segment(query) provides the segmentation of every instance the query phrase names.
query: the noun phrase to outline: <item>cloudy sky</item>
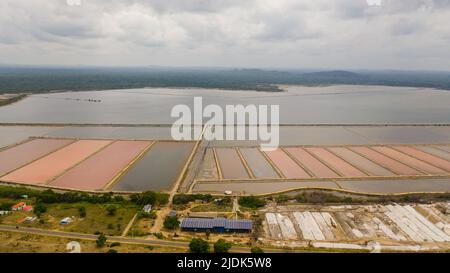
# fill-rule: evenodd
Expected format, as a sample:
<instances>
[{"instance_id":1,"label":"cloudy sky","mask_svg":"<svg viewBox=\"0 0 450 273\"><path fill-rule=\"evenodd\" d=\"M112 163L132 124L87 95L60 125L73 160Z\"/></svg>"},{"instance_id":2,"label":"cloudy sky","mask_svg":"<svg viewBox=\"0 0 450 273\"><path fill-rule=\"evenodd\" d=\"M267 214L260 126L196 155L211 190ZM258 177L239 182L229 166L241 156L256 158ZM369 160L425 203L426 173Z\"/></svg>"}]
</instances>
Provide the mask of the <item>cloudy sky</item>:
<instances>
[{"instance_id":1,"label":"cloudy sky","mask_svg":"<svg viewBox=\"0 0 450 273\"><path fill-rule=\"evenodd\" d=\"M419 69L450 70L450 0L382 0L381 6L369 6L366 0L0 0L0 64L118 65L131 66L138 65L256 67L317 68Z\"/></svg>"}]
</instances>

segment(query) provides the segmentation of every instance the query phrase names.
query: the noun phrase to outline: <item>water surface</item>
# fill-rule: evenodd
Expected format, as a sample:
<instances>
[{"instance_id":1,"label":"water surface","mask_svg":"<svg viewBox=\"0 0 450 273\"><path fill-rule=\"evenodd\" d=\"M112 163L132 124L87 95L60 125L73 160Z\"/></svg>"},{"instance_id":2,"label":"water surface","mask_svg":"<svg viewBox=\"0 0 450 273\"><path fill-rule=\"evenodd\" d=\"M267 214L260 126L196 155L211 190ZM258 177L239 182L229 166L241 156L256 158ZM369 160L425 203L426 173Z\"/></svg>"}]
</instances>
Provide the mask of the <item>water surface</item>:
<instances>
[{"instance_id":1,"label":"water surface","mask_svg":"<svg viewBox=\"0 0 450 273\"><path fill-rule=\"evenodd\" d=\"M185 104L193 107L193 96L203 96L203 105L216 104L223 107L227 104L233 104L280 105L280 118L282 123L295 124L312 124L323 123L327 124L390 123L450 123L450 91L421 88L391 87L381 86L358 86L338 85L325 87L303 87L299 86L285 87L286 92L276 93L249 91L230 91L211 89L174 89L154 88L96 91L55 93L49 94L36 94L16 103L0 108L0 122L39 122L62 123L172 123L175 119L170 116L172 107L179 104ZM101 102L93 102L87 100L96 100Z\"/></svg>"}]
</instances>

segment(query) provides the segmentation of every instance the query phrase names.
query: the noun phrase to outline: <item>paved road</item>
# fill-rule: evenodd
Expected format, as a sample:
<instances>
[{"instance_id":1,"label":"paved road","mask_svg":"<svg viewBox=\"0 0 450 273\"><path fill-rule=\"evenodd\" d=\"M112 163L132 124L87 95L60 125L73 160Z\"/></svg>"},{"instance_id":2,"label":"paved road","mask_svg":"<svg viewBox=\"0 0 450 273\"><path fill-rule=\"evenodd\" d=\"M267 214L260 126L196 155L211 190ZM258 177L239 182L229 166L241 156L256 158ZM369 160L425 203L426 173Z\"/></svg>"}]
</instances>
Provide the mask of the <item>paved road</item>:
<instances>
[{"instance_id":1,"label":"paved road","mask_svg":"<svg viewBox=\"0 0 450 273\"><path fill-rule=\"evenodd\" d=\"M14 226L0 225L0 231L15 232L38 235L54 237L60 237L74 239L95 240L99 237L97 235L69 232L57 231L23 227L17 228ZM107 236L108 240L114 242L145 245L173 247L178 248L182 248L187 250L189 243L187 242L182 242L163 240L151 239L147 239L127 238L115 236ZM245 253L249 253L251 249L244 247L239 247L233 246L231 252ZM276 252L285 252L285 250L277 249L264 249L267 253Z\"/></svg>"}]
</instances>

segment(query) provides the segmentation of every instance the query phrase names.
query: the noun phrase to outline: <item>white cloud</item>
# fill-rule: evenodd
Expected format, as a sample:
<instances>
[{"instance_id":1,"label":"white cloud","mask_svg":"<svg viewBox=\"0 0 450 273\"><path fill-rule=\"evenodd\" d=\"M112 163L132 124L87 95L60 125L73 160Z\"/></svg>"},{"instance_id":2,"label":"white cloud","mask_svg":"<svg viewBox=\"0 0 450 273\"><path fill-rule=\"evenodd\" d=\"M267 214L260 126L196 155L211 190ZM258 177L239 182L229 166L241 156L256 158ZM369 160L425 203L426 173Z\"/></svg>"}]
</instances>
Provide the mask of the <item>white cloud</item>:
<instances>
[{"instance_id":1,"label":"white cloud","mask_svg":"<svg viewBox=\"0 0 450 273\"><path fill-rule=\"evenodd\" d=\"M381 6L370 7L365 0L175 0L169 1L147 0L82 0L82 6L70 6L63 0L1 0L0 5L0 63L125 65L148 65L153 64L170 65L257 66L272 67L391 68L447 69L450 58L449 46L450 33L450 0L383 0Z\"/></svg>"}]
</instances>

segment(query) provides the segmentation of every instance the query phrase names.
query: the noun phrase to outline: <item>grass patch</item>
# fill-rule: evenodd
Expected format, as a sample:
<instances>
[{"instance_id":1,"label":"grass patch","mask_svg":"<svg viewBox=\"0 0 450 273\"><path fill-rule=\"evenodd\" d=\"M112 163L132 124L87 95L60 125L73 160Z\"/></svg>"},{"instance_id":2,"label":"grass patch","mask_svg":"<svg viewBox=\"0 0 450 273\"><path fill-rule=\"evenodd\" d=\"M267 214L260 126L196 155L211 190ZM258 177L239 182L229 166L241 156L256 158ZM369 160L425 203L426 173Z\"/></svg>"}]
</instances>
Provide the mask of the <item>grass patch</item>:
<instances>
[{"instance_id":1,"label":"grass patch","mask_svg":"<svg viewBox=\"0 0 450 273\"><path fill-rule=\"evenodd\" d=\"M153 225L154 221L154 219L148 218L140 218L135 221L133 225L130 229L127 235L129 237L145 237L151 235L150 230Z\"/></svg>"},{"instance_id":2,"label":"grass patch","mask_svg":"<svg viewBox=\"0 0 450 273\"><path fill-rule=\"evenodd\" d=\"M66 248L66 244L73 240L67 238L53 237L38 235L33 235L18 233L0 231L0 253L63 253L67 252ZM162 253L181 253L186 252L186 249L180 248L167 247L121 243L119 244L113 242L108 246L115 249L118 253L149 253L153 252ZM96 242L91 240L84 240L74 239L81 244L81 251L84 253L104 253L108 251L108 248L96 248Z\"/></svg>"},{"instance_id":3,"label":"grass patch","mask_svg":"<svg viewBox=\"0 0 450 273\"><path fill-rule=\"evenodd\" d=\"M206 204L202 204L194 207L190 210L193 212L231 212L232 210L232 205L230 204L217 204L213 202L213 203Z\"/></svg>"},{"instance_id":4,"label":"grass patch","mask_svg":"<svg viewBox=\"0 0 450 273\"><path fill-rule=\"evenodd\" d=\"M96 232L100 232L106 235L121 235L126 226L137 211L137 207L133 205L115 205L117 209L115 215L110 215L107 210L109 204L99 204L77 203L73 204L55 204L48 206L47 212L42 215L41 219L45 222L38 227L55 229L72 232L88 233L92 234ZM59 222L62 218L74 216L74 221L67 225L61 225ZM79 217L79 207L84 207L86 211L86 217Z\"/></svg>"},{"instance_id":5,"label":"grass patch","mask_svg":"<svg viewBox=\"0 0 450 273\"><path fill-rule=\"evenodd\" d=\"M2 224L22 226L73 232L93 234L97 232L103 233L106 235L121 235L126 226L138 210L139 207L130 202L126 203L118 203L93 204L86 202L78 202L80 203L60 204L45 204L46 212L42 213L39 218L32 223L25 223L17 224L18 220L22 219L28 216L36 215L32 212L17 211L0 217L0 221ZM67 225L61 225L60 222L63 218L74 216L73 222ZM109 215L107 209L112 204L116 207L116 211L114 215ZM84 208L85 212L85 217L80 217L80 208ZM30 200L25 200L26 202L31 204ZM8 199L2 199L3 202Z\"/></svg>"}]
</instances>

